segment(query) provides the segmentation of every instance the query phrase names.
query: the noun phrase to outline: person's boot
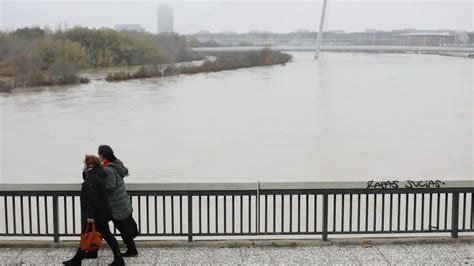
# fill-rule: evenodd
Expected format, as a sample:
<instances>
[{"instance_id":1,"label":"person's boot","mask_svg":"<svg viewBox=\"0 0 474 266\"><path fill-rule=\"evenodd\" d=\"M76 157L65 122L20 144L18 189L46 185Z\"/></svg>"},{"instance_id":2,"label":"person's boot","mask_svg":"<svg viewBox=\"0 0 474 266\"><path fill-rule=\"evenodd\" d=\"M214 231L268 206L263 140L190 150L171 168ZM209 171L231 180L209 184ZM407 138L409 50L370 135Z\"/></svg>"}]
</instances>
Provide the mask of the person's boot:
<instances>
[{"instance_id":1,"label":"person's boot","mask_svg":"<svg viewBox=\"0 0 474 266\"><path fill-rule=\"evenodd\" d=\"M64 266L65 265L72 266L80 266L84 257L85 254L86 253L79 248L78 249L75 255L72 259L65 261L63 261Z\"/></svg>"},{"instance_id":2,"label":"person's boot","mask_svg":"<svg viewBox=\"0 0 474 266\"><path fill-rule=\"evenodd\" d=\"M94 250L96 251L91 251L85 252L84 257L82 258L87 259L97 259L98 257L98 250Z\"/></svg>"},{"instance_id":3,"label":"person's boot","mask_svg":"<svg viewBox=\"0 0 474 266\"><path fill-rule=\"evenodd\" d=\"M114 256L114 259L112 263L108 265L113 266L124 266L125 264L124 260L123 259L121 254L119 252L119 254Z\"/></svg>"},{"instance_id":4,"label":"person's boot","mask_svg":"<svg viewBox=\"0 0 474 266\"><path fill-rule=\"evenodd\" d=\"M122 255L124 257L134 257L138 255L138 252L136 248L135 242L132 239L131 241L127 241L126 246L127 244L127 250L124 254L123 252Z\"/></svg>"}]
</instances>

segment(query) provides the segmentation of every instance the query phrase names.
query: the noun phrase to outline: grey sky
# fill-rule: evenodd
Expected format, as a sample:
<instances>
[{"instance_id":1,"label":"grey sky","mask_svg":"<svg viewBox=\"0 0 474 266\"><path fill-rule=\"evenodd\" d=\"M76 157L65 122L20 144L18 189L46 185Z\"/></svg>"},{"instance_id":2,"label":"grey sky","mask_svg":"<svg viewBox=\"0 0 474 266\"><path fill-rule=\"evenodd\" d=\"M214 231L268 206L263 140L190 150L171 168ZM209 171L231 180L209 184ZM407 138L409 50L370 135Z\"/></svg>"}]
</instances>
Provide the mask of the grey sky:
<instances>
[{"instance_id":1,"label":"grey sky","mask_svg":"<svg viewBox=\"0 0 474 266\"><path fill-rule=\"evenodd\" d=\"M230 0L200 2L194 1L173 1L175 17L175 30L180 33L191 33L206 29L215 32L226 31L247 32L251 30L265 30L275 32L289 32L301 29L316 30L319 23L320 11L322 4L322 0L314 1L266 1L255 2ZM376 1L338 0L329 0L328 13L325 30L362 31L367 28L374 28L386 30L405 28L434 29L473 30L473 21L474 5L472 0L456 1L434 1L380 0ZM117 24L141 24L147 31L156 32L157 28L157 1L120 1L40 1L12 1L0 0L0 21L2 30L10 30L15 28L34 25L55 27L60 23L68 22L68 26L80 25L91 27L112 27Z\"/></svg>"}]
</instances>

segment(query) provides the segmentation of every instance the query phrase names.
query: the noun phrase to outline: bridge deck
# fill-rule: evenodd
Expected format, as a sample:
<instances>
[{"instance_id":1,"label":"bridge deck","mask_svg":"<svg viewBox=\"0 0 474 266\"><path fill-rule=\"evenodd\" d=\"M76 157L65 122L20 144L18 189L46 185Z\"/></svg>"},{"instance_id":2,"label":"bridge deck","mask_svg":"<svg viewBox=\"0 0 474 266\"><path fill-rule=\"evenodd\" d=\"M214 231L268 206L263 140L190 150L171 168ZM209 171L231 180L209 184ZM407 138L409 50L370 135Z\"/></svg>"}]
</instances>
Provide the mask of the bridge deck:
<instances>
[{"instance_id":1,"label":"bridge deck","mask_svg":"<svg viewBox=\"0 0 474 266\"><path fill-rule=\"evenodd\" d=\"M425 46L386 46L380 45L368 46L362 45L358 46L344 45L338 46L322 46L320 51L330 51L353 52L409 52L432 53L444 53L448 52L459 53L474 53L474 47L447 47ZM243 47L234 46L230 47L202 47L192 48L193 51L198 52L226 52L249 51L257 51L267 47L263 46L247 46ZM272 50L283 51L314 51L316 46L310 46L304 45L300 46L282 45L269 46Z\"/></svg>"},{"instance_id":2,"label":"bridge deck","mask_svg":"<svg viewBox=\"0 0 474 266\"><path fill-rule=\"evenodd\" d=\"M451 265L456 264L474 264L474 241L447 241L446 242L424 243L409 242L395 243L381 243L373 244L355 243L347 245L337 244L307 246L279 247L274 246L240 247L231 248L225 247L206 247L202 246L186 247L145 247L139 248L140 256L135 258L127 258L126 263L131 265L158 264L183 264L187 265L204 264L231 264L235 265L252 264L285 264L289 265L300 264L370 264L374 265L413 264L417 265L426 264ZM64 260L70 258L74 253L74 247L46 248L18 248L0 248L0 262L7 264L44 264L48 265L59 264ZM83 265L104 265L112 261L111 252L107 247L100 251L98 260L86 260Z\"/></svg>"}]
</instances>

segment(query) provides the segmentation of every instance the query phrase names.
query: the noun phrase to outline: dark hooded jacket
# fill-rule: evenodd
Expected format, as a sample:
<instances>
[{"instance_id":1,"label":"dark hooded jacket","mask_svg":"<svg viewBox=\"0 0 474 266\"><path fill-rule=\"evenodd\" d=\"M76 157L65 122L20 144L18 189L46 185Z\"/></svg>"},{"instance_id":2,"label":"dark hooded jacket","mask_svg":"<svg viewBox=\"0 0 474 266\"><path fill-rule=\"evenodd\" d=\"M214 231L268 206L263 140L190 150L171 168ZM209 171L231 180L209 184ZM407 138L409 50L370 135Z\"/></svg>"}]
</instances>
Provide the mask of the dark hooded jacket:
<instances>
[{"instance_id":1,"label":"dark hooded jacket","mask_svg":"<svg viewBox=\"0 0 474 266\"><path fill-rule=\"evenodd\" d=\"M118 158L115 162L109 162L104 169L107 174L105 181L105 186L107 190L108 200L111 210L114 221L122 221L129 217L133 211L132 205L128 194L126 190L125 184L123 178L128 175L128 170Z\"/></svg>"},{"instance_id":2,"label":"dark hooded jacket","mask_svg":"<svg viewBox=\"0 0 474 266\"><path fill-rule=\"evenodd\" d=\"M81 216L83 224L87 218L93 218L96 222L96 224L102 224L106 223L112 219L112 214L108 203L107 196L104 180L105 182L106 174L98 165L88 169L83 173L83 177L84 181L82 184L80 199L81 205Z\"/></svg>"}]
</instances>

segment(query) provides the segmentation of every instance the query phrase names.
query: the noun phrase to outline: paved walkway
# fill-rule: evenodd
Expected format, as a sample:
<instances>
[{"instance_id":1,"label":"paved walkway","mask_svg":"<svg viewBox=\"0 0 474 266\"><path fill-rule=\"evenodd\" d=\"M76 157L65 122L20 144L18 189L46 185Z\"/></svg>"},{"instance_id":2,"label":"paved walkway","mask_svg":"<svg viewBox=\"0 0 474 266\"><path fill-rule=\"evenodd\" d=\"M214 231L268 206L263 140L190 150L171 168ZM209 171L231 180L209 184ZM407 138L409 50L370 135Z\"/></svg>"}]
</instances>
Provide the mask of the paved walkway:
<instances>
[{"instance_id":1,"label":"paved walkway","mask_svg":"<svg viewBox=\"0 0 474 266\"><path fill-rule=\"evenodd\" d=\"M365 264L380 265L403 264L435 264L440 265L469 264L474 265L474 242L449 242L434 244L416 244L412 243L394 244L321 245L311 246L281 247L242 247L230 248L208 247L144 247L140 249L140 256L135 258L127 258L126 263L130 265L175 264L193 265L198 264L288 264ZM40 264L47 265L60 264L64 260L70 258L74 252L74 248L69 247L53 248L0 248L0 264ZM100 251L99 260L88 260L82 265L104 265L113 261L109 248Z\"/></svg>"}]
</instances>

